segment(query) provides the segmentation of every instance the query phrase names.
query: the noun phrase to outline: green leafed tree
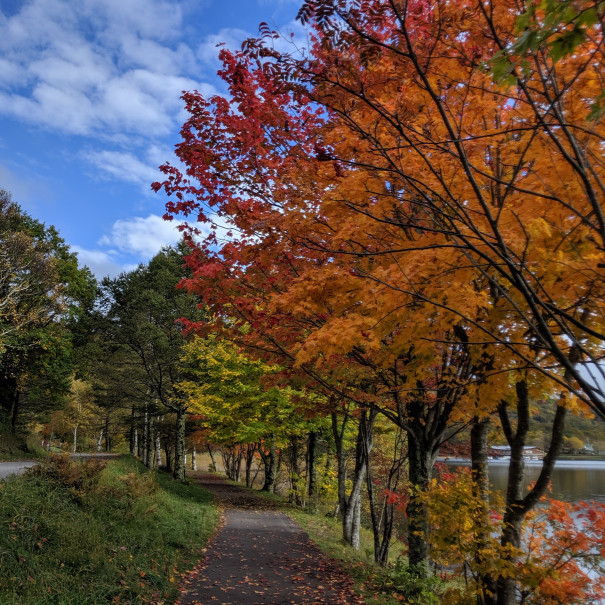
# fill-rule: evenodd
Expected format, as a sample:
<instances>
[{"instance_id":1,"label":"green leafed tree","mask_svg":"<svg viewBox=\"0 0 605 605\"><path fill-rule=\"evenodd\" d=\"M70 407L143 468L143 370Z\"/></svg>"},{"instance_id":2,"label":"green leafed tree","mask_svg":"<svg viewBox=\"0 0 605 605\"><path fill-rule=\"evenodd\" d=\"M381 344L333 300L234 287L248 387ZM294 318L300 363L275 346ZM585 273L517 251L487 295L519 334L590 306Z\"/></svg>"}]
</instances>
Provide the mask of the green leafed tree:
<instances>
[{"instance_id":1,"label":"green leafed tree","mask_svg":"<svg viewBox=\"0 0 605 605\"><path fill-rule=\"evenodd\" d=\"M70 390L72 377L78 370L76 348L83 340L85 320L94 302L97 284L88 268L79 266L77 256L71 251L54 227L47 227L24 212L11 198L8 192L0 190L0 421L15 432L29 421L44 419L48 411L62 407Z\"/></svg>"},{"instance_id":2,"label":"green leafed tree","mask_svg":"<svg viewBox=\"0 0 605 605\"><path fill-rule=\"evenodd\" d=\"M139 392L144 391L140 415L145 419L144 428L149 453L151 433L149 425L150 419L166 413L176 414L176 439L173 472L176 479L184 479L184 452L186 415L189 411L187 401L175 386L181 379L180 359L185 340L179 318L186 317L202 318L202 311L197 308L197 300L176 287L180 280L186 276L180 251L173 248L166 248L156 255L149 263L116 278L104 280L102 287L106 304L107 336L115 347L124 349L137 377Z\"/></svg>"},{"instance_id":3,"label":"green leafed tree","mask_svg":"<svg viewBox=\"0 0 605 605\"><path fill-rule=\"evenodd\" d=\"M185 379L177 386L187 398L190 411L201 416L200 422L208 431L208 440L217 445L226 446L257 444L265 467L265 483L262 489L269 491L274 488L276 467L276 450L286 444L289 438L306 434L309 430L303 414L294 401L295 392L290 388L264 387L262 380L279 369L260 360L248 357L233 344L211 335L206 338L196 338L185 346L182 360L185 368Z\"/></svg>"}]
</instances>

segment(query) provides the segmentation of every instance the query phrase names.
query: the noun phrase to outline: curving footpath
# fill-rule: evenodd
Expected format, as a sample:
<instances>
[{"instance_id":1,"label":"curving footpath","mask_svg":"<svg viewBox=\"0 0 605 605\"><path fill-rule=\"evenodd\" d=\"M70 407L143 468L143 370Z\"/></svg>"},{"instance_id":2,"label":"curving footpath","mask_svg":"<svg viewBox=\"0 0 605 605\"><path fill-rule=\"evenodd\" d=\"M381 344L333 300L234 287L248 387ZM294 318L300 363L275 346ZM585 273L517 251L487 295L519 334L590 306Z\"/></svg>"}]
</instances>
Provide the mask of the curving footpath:
<instances>
[{"instance_id":1,"label":"curving footpath","mask_svg":"<svg viewBox=\"0 0 605 605\"><path fill-rule=\"evenodd\" d=\"M275 504L241 487L227 483L223 477L214 474L197 472L189 477L216 495L223 509L222 526L208 546L204 559L198 567L184 579L178 605L197 605L314 604L319 605L362 604L363 600L353 592L351 579L336 564L313 545L304 531L293 521L278 510Z\"/></svg>"}]
</instances>

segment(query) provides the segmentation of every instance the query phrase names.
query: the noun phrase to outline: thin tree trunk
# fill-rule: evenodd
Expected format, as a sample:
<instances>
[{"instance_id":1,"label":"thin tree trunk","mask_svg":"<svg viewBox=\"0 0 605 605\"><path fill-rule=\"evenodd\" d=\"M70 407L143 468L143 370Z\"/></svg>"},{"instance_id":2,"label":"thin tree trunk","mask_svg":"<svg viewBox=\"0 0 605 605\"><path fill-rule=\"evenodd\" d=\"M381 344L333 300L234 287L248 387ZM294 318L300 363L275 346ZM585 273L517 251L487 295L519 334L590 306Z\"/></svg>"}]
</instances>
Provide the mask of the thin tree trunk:
<instances>
[{"instance_id":1,"label":"thin tree trunk","mask_svg":"<svg viewBox=\"0 0 605 605\"><path fill-rule=\"evenodd\" d=\"M218 470L217 467L213 451L210 445L208 443L207 445L207 449L209 453L211 459L211 463L213 468L213 472L215 472Z\"/></svg>"},{"instance_id":2,"label":"thin tree trunk","mask_svg":"<svg viewBox=\"0 0 605 605\"><path fill-rule=\"evenodd\" d=\"M77 439L78 425L77 423L74 427L73 432L73 453L76 453L77 447Z\"/></svg>"},{"instance_id":3,"label":"thin tree trunk","mask_svg":"<svg viewBox=\"0 0 605 605\"><path fill-rule=\"evenodd\" d=\"M337 511L335 515L339 513L343 515L346 508L346 463L344 455L344 434L348 417L343 418L342 426L339 429L338 422L338 416L334 411L331 415L331 425L335 443L337 466L337 486L338 498Z\"/></svg>"},{"instance_id":4,"label":"thin tree trunk","mask_svg":"<svg viewBox=\"0 0 605 605\"><path fill-rule=\"evenodd\" d=\"M365 418L361 418L359 425L356 445L355 464L351 492L345 499L342 518L343 524L343 539L350 544L353 548L358 549L360 544L359 529L360 529L359 518L361 508L361 493L365 480L367 469L364 452L364 448L372 449L368 442L364 444L364 440L371 438L371 431L364 426Z\"/></svg>"},{"instance_id":5,"label":"thin tree trunk","mask_svg":"<svg viewBox=\"0 0 605 605\"><path fill-rule=\"evenodd\" d=\"M142 458L143 463L148 467L148 462L149 458L148 454L149 446L149 418L148 405L146 401L144 406L143 421Z\"/></svg>"},{"instance_id":6,"label":"thin tree trunk","mask_svg":"<svg viewBox=\"0 0 605 605\"><path fill-rule=\"evenodd\" d=\"M166 462L166 468L167 472L173 472L172 449L173 445L171 444L171 440L166 439L164 443L164 450Z\"/></svg>"},{"instance_id":7,"label":"thin tree trunk","mask_svg":"<svg viewBox=\"0 0 605 605\"><path fill-rule=\"evenodd\" d=\"M529 428L530 412L528 388L525 380L519 380L516 385L516 401L517 423L516 431L513 431L506 406L502 404L498 409L504 433L511 448L511 452L506 499L506 507L502 523L503 528L501 542L503 546L515 549L521 547L521 537L524 519L529 511L534 508L545 493L550 482L556 460L561 450L567 409L562 405L558 405L553 422L549 449L544 459L540 475L527 495L523 497L523 470L524 466L523 449L526 443ZM508 574L497 579L497 605L516 605L517 587L515 577ZM514 567L516 560L513 554L504 559Z\"/></svg>"},{"instance_id":8,"label":"thin tree trunk","mask_svg":"<svg viewBox=\"0 0 605 605\"><path fill-rule=\"evenodd\" d=\"M253 483L253 479L251 478L251 474L252 464L254 460L254 454L257 448L256 444L247 444L246 448L245 463L245 475L246 487L251 488Z\"/></svg>"},{"instance_id":9,"label":"thin tree trunk","mask_svg":"<svg viewBox=\"0 0 605 605\"><path fill-rule=\"evenodd\" d=\"M10 413L11 425L11 429L13 433L15 433L17 424L17 420L20 408L20 391L16 387L14 395L12 400Z\"/></svg>"},{"instance_id":10,"label":"thin tree trunk","mask_svg":"<svg viewBox=\"0 0 605 605\"><path fill-rule=\"evenodd\" d=\"M107 415L105 421L105 452L109 452L111 448L111 441L109 427L110 429L110 422L109 415Z\"/></svg>"},{"instance_id":11,"label":"thin tree trunk","mask_svg":"<svg viewBox=\"0 0 605 605\"><path fill-rule=\"evenodd\" d=\"M197 448L193 447L192 452L192 469L193 471L197 471L197 462L196 449Z\"/></svg>"},{"instance_id":12,"label":"thin tree trunk","mask_svg":"<svg viewBox=\"0 0 605 605\"><path fill-rule=\"evenodd\" d=\"M185 477L185 466L184 462L185 452L185 430L186 414L183 407L178 407L177 413L175 443L174 466L173 474L174 478L180 481L184 481Z\"/></svg>"},{"instance_id":13,"label":"thin tree trunk","mask_svg":"<svg viewBox=\"0 0 605 605\"><path fill-rule=\"evenodd\" d=\"M299 507L302 503L302 494L300 490L300 480L301 480L299 464L299 456L298 439L292 436L291 441L291 471L290 482L291 486L290 501L294 501Z\"/></svg>"},{"instance_id":14,"label":"thin tree trunk","mask_svg":"<svg viewBox=\"0 0 605 605\"><path fill-rule=\"evenodd\" d=\"M151 468L153 459L153 418L146 407L145 418L145 456L144 463L147 468Z\"/></svg>"},{"instance_id":15,"label":"thin tree trunk","mask_svg":"<svg viewBox=\"0 0 605 605\"><path fill-rule=\"evenodd\" d=\"M395 437L393 460L385 484L385 492L380 509L375 501L374 483L369 453L365 462L368 468L366 479L374 542L374 558L376 563L384 568L387 564L394 525L395 503L386 497L386 492L395 492L397 489L401 471L405 458L402 454L403 433L400 428Z\"/></svg>"},{"instance_id":16,"label":"thin tree trunk","mask_svg":"<svg viewBox=\"0 0 605 605\"><path fill-rule=\"evenodd\" d=\"M265 479L262 491L270 492L274 490L277 473L277 457L275 444L273 438L270 436L269 449L269 453L265 455L260 447L261 455L265 468Z\"/></svg>"},{"instance_id":17,"label":"thin tree trunk","mask_svg":"<svg viewBox=\"0 0 605 605\"><path fill-rule=\"evenodd\" d=\"M309 498L313 498L316 494L317 488L317 470L316 466L317 448L317 433L314 431L310 431L308 438L308 492Z\"/></svg>"},{"instance_id":18,"label":"thin tree trunk","mask_svg":"<svg viewBox=\"0 0 605 605\"><path fill-rule=\"evenodd\" d=\"M161 455L161 440L159 431L156 430L155 435L155 464L156 468L160 468L161 464L162 464Z\"/></svg>"},{"instance_id":19,"label":"thin tree trunk","mask_svg":"<svg viewBox=\"0 0 605 605\"><path fill-rule=\"evenodd\" d=\"M136 414L136 409L133 403L131 410L130 424L129 443L129 447L131 455L136 455L137 451L137 437Z\"/></svg>"}]
</instances>

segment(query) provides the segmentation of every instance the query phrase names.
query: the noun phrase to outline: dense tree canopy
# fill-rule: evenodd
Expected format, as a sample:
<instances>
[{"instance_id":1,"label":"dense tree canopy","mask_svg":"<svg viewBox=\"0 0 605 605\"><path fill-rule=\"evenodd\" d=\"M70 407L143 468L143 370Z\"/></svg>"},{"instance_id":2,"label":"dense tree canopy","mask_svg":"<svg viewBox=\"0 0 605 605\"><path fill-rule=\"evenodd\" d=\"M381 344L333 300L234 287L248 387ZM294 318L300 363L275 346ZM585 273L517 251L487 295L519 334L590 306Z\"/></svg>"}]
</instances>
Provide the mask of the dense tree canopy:
<instances>
[{"instance_id":1,"label":"dense tree canopy","mask_svg":"<svg viewBox=\"0 0 605 605\"><path fill-rule=\"evenodd\" d=\"M193 278L183 282L215 312L214 329L234 339L245 324L251 328L238 342L261 356L306 374L327 393L345 397L374 412L379 411L407 431L410 478L419 489L427 484L437 449L459 423L472 423L475 478L485 500L486 418L496 413L512 450L502 544L519 547L523 520L545 491L562 443L565 414L585 404L605 419L603 383L603 254L604 250L602 124L596 112L602 93L602 5L590 2L548 14L549 1L525 8L514 2L438 1L308 0L298 16L312 31L309 52L287 54L274 49L275 32L262 25L260 39L246 41L241 52L222 51L222 76L229 87L229 96L206 99L196 91L183 95L189 115L176 151L187 172L165 165L166 180L153 186L173 196L167 207L169 219L182 217L193 234L198 221L212 223L212 235L200 244L190 240ZM542 474L529 494L523 495L522 454L531 422L531 399L556 401ZM426 560L427 525L421 504L410 498L410 561ZM498 602L512 603L515 582L503 574L498 580ZM486 596L497 590L487 575L482 585Z\"/></svg>"},{"instance_id":2,"label":"dense tree canopy","mask_svg":"<svg viewBox=\"0 0 605 605\"><path fill-rule=\"evenodd\" d=\"M23 413L33 420L46 411L62 406L70 388L72 377L79 367L74 349L83 341L85 332L84 323L95 299L96 283L87 267L79 267L77 257L69 248L53 227L47 227L23 212L6 191L0 191L0 406L3 416L2 421L8 423L14 431Z\"/></svg>"}]
</instances>

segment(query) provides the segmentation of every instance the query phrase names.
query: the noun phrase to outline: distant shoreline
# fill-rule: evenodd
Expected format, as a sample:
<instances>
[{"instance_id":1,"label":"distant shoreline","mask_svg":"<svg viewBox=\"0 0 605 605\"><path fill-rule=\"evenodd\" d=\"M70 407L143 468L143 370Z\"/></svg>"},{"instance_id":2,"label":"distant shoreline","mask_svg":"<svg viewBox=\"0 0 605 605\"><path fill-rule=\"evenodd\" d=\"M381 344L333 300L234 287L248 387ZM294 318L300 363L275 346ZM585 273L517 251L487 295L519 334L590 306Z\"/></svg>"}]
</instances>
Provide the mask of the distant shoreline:
<instances>
[{"instance_id":1,"label":"distant shoreline","mask_svg":"<svg viewBox=\"0 0 605 605\"><path fill-rule=\"evenodd\" d=\"M605 459L600 458L576 459L558 459L555 463L555 468L562 469L586 469L605 470ZM471 465L471 460L467 458L444 457L438 457L437 462L450 464ZM500 459L492 459L487 461L489 466L508 466L510 460ZM529 459L525 461L525 466L530 467L542 467L542 460L533 460Z\"/></svg>"}]
</instances>

